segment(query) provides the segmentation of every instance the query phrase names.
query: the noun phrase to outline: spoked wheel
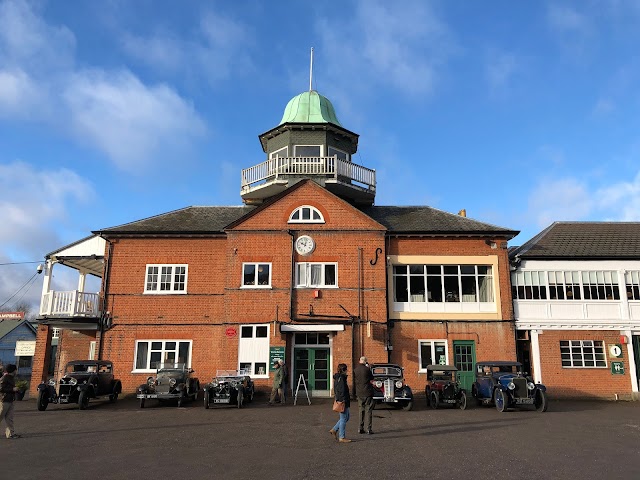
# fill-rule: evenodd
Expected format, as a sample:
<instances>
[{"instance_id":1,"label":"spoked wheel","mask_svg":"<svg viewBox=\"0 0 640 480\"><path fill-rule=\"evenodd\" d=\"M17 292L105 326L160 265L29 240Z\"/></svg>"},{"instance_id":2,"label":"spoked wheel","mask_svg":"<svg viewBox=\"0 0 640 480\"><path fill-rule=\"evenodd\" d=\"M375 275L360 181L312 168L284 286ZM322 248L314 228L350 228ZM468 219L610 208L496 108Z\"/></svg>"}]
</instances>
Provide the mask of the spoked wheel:
<instances>
[{"instance_id":1,"label":"spoked wheel","mask_svg":"<svg viewBox=\"0 0 640 480\"><path fill-rule=\"evenodd\" d=\"M494 393L494 403L497 410L502 413L507 410L508 401L506 392L499 389L496 389Z\"/></svg>"},{"instance_id":2,"label":"spoked wheel","mask_svg":"<svg viewBox=\"0 0 640 480\"><path fill-rule=\"evenodd\" d=\"M237 406L238 408L242 408L244 399L244 389L243 387L239 387L237 391Z\"/></svg>"},{"instance_id":3,"label":"spoked wheel","mask_svg":"<svg viewBox=\"0 0 640 480\"><path fill-rule=\"evenodd\" d=\"M209 409L210 394L208 390L206 388L204 391L204 407L205 409Z\"/></svg>"},{"instance_id":4,"label":"spoked wheel","mask_svg":"<svg viewBox=\"0 0 640 480\"><path fill-rule=\"evenodd\" d=\"M80 392L78 403L80 408L78 409L83 410L87 408L89 403L89 394L87 390L85 390Z\"/></svg>"},{"instance_id":5,"label":"spoked wheel","mask_svg":"<svg viewBox=\"0 0 640 480\"><path fill-rule=\"evenodd\" d=\"M38 393L37 402L37 407L39 411L43 411L47 408L49 401L48 396L44 390L40 390Z\"/></svg>"},{"instance_id":6,"label":"spoked wheel","mask_svg":"<svg viewBox=\"0 0 640 480\"><path fill-rule=\"evenodd\" d=\"M535 400L534 403L537 413L538 412L542 413L547 411L548 407L548 398L547 393L541 390L538 390L536 394Z\"/></svg>"},{"instance_id":7,"label":"spoked wheel","mask_svg":"<svg viewBox=\"0 0 640 480\"><path fill-rule=\"evenodd\" d=\"M117 401L118 397L119 394L116 391L109 396L109 400L111 403L115 403Z\"/></svg>"},{"instance_id":8,"label":"spoked wheel","mask_svg":"<svg viewBox=\"0 0 640 480\"><path fill-rule=\"evenodd\" d=\"M460 394L460 398L458 401L458 408L462 410L465 410L467 407L467 397L465 392L463 391L462 390Z\"/></svg>"},{"instance_id":9,"label":"spoked wheel","mask_svg":"<svg viewBox=\"0 0 640 480\"><path fill-rule=\"evenodd\" d=\"M432 409L437 409L439 405L439 399L438 392L434 391L432 391L430 397L430 405Z\"/></svg>"},{"instance_id":10,"label":"spoked wheel","mask_svg":"<svg viewBox=\"0 0 640 480\"><path fill-rule=\"evenodd\" d=\"M145 398L140 398L140 407L141 409L145 407Z\"/></svg>"}]
</instances>

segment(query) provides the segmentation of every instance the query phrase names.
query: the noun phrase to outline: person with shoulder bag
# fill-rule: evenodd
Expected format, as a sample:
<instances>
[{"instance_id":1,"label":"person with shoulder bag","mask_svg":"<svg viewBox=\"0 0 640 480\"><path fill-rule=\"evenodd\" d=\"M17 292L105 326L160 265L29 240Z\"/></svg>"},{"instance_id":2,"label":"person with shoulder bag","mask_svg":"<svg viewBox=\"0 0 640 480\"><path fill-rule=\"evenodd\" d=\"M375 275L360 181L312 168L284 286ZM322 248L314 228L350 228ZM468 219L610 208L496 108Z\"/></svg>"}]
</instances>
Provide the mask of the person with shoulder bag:
<instances>
[{"instance_id":1,"label":"person with shoulder bag","mask_svg":"<svg viewBox=\"0 0 640 480\"><path fill-rule=\"evenodd\" d=\"M340 443L350 443L352 440L345 438L346 423L349 421L350 395L347 379L347 365L343 363L338 365L337 373L333 376L334 384L334 390L335 396L333 410L339 412L339 420L328 432Z\"/></svg>"}]
</instances>

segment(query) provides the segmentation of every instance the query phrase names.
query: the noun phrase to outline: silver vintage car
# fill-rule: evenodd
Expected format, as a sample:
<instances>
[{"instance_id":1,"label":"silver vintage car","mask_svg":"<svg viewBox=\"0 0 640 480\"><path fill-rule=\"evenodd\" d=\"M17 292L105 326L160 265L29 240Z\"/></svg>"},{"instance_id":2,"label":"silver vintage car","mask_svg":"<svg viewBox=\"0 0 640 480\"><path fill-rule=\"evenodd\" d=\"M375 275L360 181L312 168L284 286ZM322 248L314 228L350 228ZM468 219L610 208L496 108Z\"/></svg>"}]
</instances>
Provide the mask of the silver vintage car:
<instances>
[{"instance_id":1,"label":"silver vintage car","mask_svg":"<svg viewBox=\"0 0 640 480\"><path fill-rule=\"evenodd\" d=\"M232 404L241 409L246 402L252 402L254 395L254 384L247 372L243 370L218 370L211 383L204 386L204 407L208 409L211 404Z\"/></svg>"},{"instance_id":2,"label":"silver vintage car","mask_svg":"<svg viewBox=\"0 0 640 480\"><path fill-rule=\"evenodd\" d=\"M168 400L177 400L178 407L182 407L187 400L196 400L200 386L198 379L192 376L193 370L184 364L171 364L164 364L159 367L155 376L149 376L146 383L142 384L138 389L137 397L140 401L140 408L144 408L147 399L156 399L162 402Z\"/></svg>"}]
</instances>

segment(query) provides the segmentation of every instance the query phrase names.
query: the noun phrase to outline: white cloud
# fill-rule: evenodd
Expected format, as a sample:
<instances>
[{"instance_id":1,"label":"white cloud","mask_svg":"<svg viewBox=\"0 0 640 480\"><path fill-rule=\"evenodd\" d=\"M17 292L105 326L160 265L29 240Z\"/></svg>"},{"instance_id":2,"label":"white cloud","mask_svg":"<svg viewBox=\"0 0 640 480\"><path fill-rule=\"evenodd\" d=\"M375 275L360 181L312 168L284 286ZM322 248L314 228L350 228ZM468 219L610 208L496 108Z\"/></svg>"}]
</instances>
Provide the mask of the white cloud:
<instances>
[{"instance_id":1,"label":"white cloud","mask_svg":"<svg viewBox=\"0 0 640 480\"><path fill-rule=\"evenodd\" d=\"M122 35L121 42L124 51L132 57L137 59L162 70L174 71L179 69L183 63L185 54L186 53L184 47L179 40L171 37L169 33L164 33L148 37L141 37L126 33Z\"/></svg>"},{"instance_id":2,"label":"white cloud","mask_svg":"<svg viewBox=\"0 0 640 480\"><path fill-rule=\"evenodd\" d=\"M75 66L75 36L66 26L52 26L42 20L29 2L17 0L0 1L0 56L4 61L0 76L0 111L14 119L18 115L54 125L56 129L103 153L121 169L143 173L142 167L150 165L156 167L169 160L169 154L177 154L186 149L206 130L204 121L195 110L194 106L169 87L163 84L147 85L127 70L81 69Z\"/></svg>"},{"instance_id":3,"label":"white cloud","mask_svg":"<svg viewBox=\"0 0 640 480\"><path fill-rule=\"evenodd\" d=\"M612 185L600 188L596 193L597 197L600 202L600 208L607 218L614 219L620 221L640 221L640 171L633 180L629 182L619 182Z\"/></svg>"},{"instance_id":4,"label":"white cloud","mask_svg":"<svg viewBox=\"0 0 640 480\"><path fill-rule=\"evenodd\" d=\"M64 100L69 109L71 122L77 135L105 151L122 170L135 171L169 150L173 150L205 132L205 124L195 111L194 107L165 85L147 87L136 77L128 71L108 72L98 70L79 72L69 77L69 82L63 94Z\"/></svg>"},{"instance_id":5,"label":"white cloud","mask_svg":"<svg viewBox=\"0 0 640 480\"><path fill-rule=\"evenodd\" d=\"M586 33L590 27L587 17L579 13L575 10L569 7L555 4L550 4L547 15L548 21L551 27L560 32L571 32Z\"/></svg>"},{"instance_id":6,"label":"white cloud","mask_svg":"<svg viewBox=\"0 0 640 480\"><path fill-rule=\"evenodd\" d=\"M377 0L366 1L362 0L357 3L355 16L346 20L324 17L317 22L316 29L322 40L326 57L332 59L332 66L349 85L341 88L352 89L361 86L352 82L353 78L367 78L368 82L390 86L406 94L427 94L432 93L438 81L438 70L454 49L446 27L429 5L422 2L405 2L394 4Z\"/></svg>"},{"instance_id":7,"label":"white cloud","mask_svg":"<svg viewBox=\"0 0 640 480\"><path fill-rule=\"evenodd\" d=\"M485 75L490 89L494 91L503 90L508 87L513 76L518 72L519 66L518 61L514 55L493 50L487 54L487 59L485 65Z\"/></svg>"}]
</instances>

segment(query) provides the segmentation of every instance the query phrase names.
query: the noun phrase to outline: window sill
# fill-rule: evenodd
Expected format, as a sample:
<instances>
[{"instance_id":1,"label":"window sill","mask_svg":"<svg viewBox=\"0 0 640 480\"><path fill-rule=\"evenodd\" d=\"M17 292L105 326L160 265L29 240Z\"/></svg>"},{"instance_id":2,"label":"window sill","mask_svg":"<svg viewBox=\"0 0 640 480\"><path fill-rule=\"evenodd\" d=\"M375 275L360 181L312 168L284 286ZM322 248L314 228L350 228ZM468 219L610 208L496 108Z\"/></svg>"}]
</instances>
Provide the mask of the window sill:
<instances>
[{"instance_id":1,"label":"window sill","mask_svg":"<svg viewBox=\"0 0 640 480\"><path fill-rule=\"evenodd\" d=\"M340 288L336 285L318 286L310 286L303 285L299 286L294 287L301 290L304 289L310 290L331 289L336 289Z\"/></svg>"},{"instance_id":2,"label":"window sill","mask_svg":"<svg viewBox=\"0 0 640 480\"><path fill-rule=\"evenodd\" d=\"M131 371L131 374L142 374L157 373L157 370L155 369L135 369Z\"/></svg>"},{"instance_id":3,"label":"window sill","mask_svg":"<svg viewBox=\"0 0 640 480\"><path fill-rule=\"evenodd\" d=\"M273 287L270 285L243 285L239 288L242 289L270 289Z\"/></svg>"},{"instance_id":4,"label":"window sill","mask_svg":"<svg viewBox=\"0 0 640 480\"><path fill-rule=\"evenodd\" d=\"M185 295L188 293L185 291L144 291L143 294L146 295Z\"/></svg>"}]
</instances>

